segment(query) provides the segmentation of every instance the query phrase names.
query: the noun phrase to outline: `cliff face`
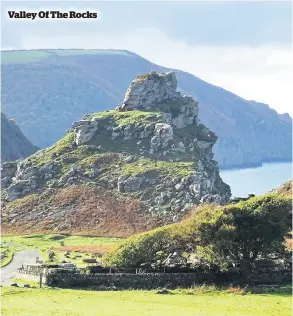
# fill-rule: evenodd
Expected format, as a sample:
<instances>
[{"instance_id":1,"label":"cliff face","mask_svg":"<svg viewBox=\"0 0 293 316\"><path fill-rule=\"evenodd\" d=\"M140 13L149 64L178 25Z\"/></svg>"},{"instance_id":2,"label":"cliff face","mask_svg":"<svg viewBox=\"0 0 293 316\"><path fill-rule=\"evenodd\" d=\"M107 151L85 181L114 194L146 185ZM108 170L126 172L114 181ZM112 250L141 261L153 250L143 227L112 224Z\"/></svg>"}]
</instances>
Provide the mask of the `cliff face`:
<instances>
[{"instance_id":1,"label":"cliff face","mask_svg":"<svg viewBox=\"0 0 293 316\"><path fill-rule=\"evenodd\" d=\"M31 52L31 60L29 51L2 52L2 106L6 114L14 118L20 127L32 142L41 147L50 146L58 140L71 125L73 121L77 120L85 114L112 109L119 103L123 102L124 94L132 79L142 73L154 70L161 72L173 70L153 64L137 55L126 51L97 50L93 51L81 50L40 50ZM178 79L178 89L184 93L191 95L199 100L199 116L204 125L214 131L219 138L214 147L215 159L221 168L256 166L267 161L290 161L292 157L292 119L287 115L280 115L266 105L244 99L226 90L208 83L195 76L185 72L173 69Z\"/></svg>"},{"instance_id":2,"label":"cliff face","mask_svg":"<svg viewBox=\"0 0 293 316\"><path fill-rule=\"evenodd\" d=\"M13 120L9 120L4 113L1 112L1 161L11 161L16 160L20 158L24 158L30 155L39 149L31 143L23 134L19 128Z\"/></svg>"},{"instance_id":3,"label":"cliff face","mask_svg":"<svg viewBox=\"0 0 293 316\"><path fill-rule=\"evenodd\" d=\"M159 223L168 223L176 221L186 214L191 206L206 202L225 203L230 199L230 188L220 178L217 164L213 159L212 148L217 139L216 135L206 127L200 123L198 116L198 102L189 96L184 96L176 91L177 81L174 73L162 74L154 72L136 77L127 90L123 103L114 110L96 113L74 123L66 136L53 146L40 151L18 164L4 166L2 173L7 177L3 196L6 200L5 211L6 216L12 212L16 214L9 223L16 224L23 221L30 223L26 216L35 216L40 213L35 220L43 227L49 212L54 220L47 226L47 230L51 230L53 222L57 230L65 229L57 219L60 212L51 199L39 198L47 192L51 197L71 187L79 188L86 191L90 189L105 193L111 201L136 201L145 222L150 221L155 227ZM32 210L19 216L19 212L23 212L23 203L27 203L29 197ZM78 212L75 201L67 205L71 212ZM100 218L98 223L92 224L97 233L104 219ZM34 194L33 200L27 195Z\"/></svg>"}]
</instances>

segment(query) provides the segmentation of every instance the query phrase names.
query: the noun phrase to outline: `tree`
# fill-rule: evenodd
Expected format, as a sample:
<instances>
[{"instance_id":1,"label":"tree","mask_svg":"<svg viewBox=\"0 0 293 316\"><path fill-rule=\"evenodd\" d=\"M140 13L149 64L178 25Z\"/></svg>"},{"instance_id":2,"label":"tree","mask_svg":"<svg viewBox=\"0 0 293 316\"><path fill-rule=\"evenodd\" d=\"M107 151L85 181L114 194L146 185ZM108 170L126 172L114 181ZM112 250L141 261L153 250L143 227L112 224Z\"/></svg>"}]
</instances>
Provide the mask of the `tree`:
<instances>
[{"instance_id":1,"label":"tree","mask_svg":"<svg viewBox=\"0 0 293 316\"><path fill-rule=\"evenodd\" d=\"M220 270L225 270L230 265L237 267L242 271L249 272L254 268L254 263L256 259L268 259L277 254L281 253L285 250L284 239L291 229L291 199L273 194L269 194L264 196L252 198L246 201L216 209L207 209L198 216L193 219L193 230L197 233L194 242L196 255L210 264L219 266Z\"/></svg>"}]
</instances>

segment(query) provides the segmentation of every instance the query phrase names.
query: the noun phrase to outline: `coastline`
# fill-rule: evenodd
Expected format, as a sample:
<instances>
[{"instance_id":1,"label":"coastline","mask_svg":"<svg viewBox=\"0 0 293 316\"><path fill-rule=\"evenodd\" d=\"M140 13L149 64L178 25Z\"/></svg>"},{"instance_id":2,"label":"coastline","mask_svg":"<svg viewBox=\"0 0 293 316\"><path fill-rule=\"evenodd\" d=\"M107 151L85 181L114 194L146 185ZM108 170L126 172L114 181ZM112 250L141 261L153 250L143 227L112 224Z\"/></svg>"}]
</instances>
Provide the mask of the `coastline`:
<instances>
[{"instance_id":1,"label":"coastline","mask_svg":"<svg viewBox=\"0 0 293 316\"><path fill-rule=\"evenodd\" d=\"M291 159L284 159L282 160L265 160L261 162L256 163L248 164L232 165L227 167L223 167L219 166L219 171L232 171L246 169L254 169L262 167L267 164L274 164L289 163L293 163Z\"/></svg>"}]
</instances>

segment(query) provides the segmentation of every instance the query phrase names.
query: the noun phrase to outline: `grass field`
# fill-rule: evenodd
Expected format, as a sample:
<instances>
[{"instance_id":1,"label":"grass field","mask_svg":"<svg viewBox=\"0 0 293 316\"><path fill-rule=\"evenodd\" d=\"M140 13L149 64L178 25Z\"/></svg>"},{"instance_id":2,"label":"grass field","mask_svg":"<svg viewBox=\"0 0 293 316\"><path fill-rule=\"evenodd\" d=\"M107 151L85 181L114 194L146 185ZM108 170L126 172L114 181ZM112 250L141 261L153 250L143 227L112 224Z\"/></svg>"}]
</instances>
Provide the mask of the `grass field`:
<instances>
[{"instance_id":1,"label":"grass field","mask_svg":"<svg viewBox=\"0 0 293 316\"><path fill-rule=\"evenodd\" d=\"M12 236L3 236L1 240L8 243L12 243L16 244L21 245L26 248L38 249L41 256L43 260L47 261L47 252L51 247L56 254L54 262L58 262L60 260L65 259L80 266L83 266L82 259L90 257L92 253L100 253L102 254L115 244L121 240L118 238L92 237L57 235L58 234L44 235L40 234L38 235ZM70 258L65 258L63 254L67 251L70 251ZM74 257L79 256L78 259Z\"/></svg>"},{"instance_id":2,"label":"grass field","mask_svg":"<svg viewBox=\"0 0 293 316\"><path fill-rule=\"evenodd\" d=\"M29 50L7 51L2 51L2 56L1 60L2 64L18 64L25 63L36 62L49 57L52 56L52 53L59 56L86 55L130 55L126 51L118 50L107 50L91 49L87 50L79 49L71 49L65 50L59 49L53 50L55 49L48 49L46 50Z\"/></svg>"},{"instance_id":3,"label":"grass field","mask_svg":"<svg viewBox=\"0 0 293 316\"><path fill-rule=\"evenodd\" d=\"M128 316L160 316L164 315L173 316L250 316L288 316L292 314L291 303L291 295L289 290L283 291L283 293L259 294L250 294L242 295L241 292L231 293L224 291L211 290L203 291L199 289L187 290L176 290L167 295L157 294L153 291L85 291L79 290L45 289L2 288L2 315L9 316L15 315L20 316L77 316L81 315L94 316L119 316L123 315Z\"/></svg>"},{"instance_id":4,"label":"grass field","mask_svg":"<svg viewBox=\"0 0 293 316\"><path fill-rule=\"evenodd\" d=\"M3 256L2 260L0 262L0 267L3 267L10 263L13 258L13 256L15 252L17 249L14 247L9 246L1 244L0 251Z\"/></svg>"}]
</instances>

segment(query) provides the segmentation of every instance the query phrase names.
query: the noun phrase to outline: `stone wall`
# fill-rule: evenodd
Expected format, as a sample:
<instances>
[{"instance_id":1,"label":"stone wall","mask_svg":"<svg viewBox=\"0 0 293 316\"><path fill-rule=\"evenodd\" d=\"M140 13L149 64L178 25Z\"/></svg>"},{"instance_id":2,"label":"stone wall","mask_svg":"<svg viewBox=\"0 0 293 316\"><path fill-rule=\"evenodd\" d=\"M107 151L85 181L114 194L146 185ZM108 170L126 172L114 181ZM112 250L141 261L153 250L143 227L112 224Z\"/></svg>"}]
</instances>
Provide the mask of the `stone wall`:
<instances>
[{"instance_id":1,"label":"stone wall","mask_svg":"<svg viewBox=\"0 0 293 316\"><path fill-rule=\"evenodd\" d=\"M50 272L47 276L47 284L50 286L55 286L65 288L70 288L74 287L81 288L93 287L98 289L100 288L139 289L176 288L180 287L184 288L188 288L194 285L206 283L215 284L246 284L250 283L255 285L262 284L278 284L291 282L292 276L291 271L276 272L262 273L252 278L250 282L238 274L221 274L221 275L197 273L160 273L138 274L96 274L60 273Z\"/></svg>"}]
</instances>

